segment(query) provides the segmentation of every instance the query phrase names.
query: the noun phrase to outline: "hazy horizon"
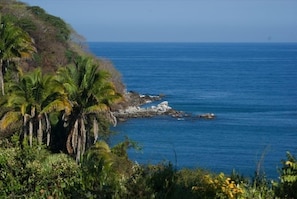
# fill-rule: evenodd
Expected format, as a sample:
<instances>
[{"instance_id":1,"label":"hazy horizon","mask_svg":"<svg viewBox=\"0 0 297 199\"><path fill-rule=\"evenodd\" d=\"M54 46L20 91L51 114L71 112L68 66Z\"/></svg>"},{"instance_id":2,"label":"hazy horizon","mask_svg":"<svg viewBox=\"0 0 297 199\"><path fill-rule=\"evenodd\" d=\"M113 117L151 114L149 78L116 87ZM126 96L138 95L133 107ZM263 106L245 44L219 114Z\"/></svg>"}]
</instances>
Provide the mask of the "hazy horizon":
<instances>
[{"instance_id":1,"label":"hazy horizon","mask_svg":"<svg viewBox=\"0 0 297 199\"><path fill-rule=\"evenodd\" d=\"M114 0L90 0L86 1L78 0L67 0L63 1L53 0L23 0L31 6L37 5L43 8L49 13L62 18L67 23L71 25L77 33L85 37L88 42L192 42L221 43L240 42L244 43L251 42L255 43L264 42L297 42L297 1L291 0L212 0L208 1L200 0L188 0L184 1L176 0L168 1L170 0L128 0L124 1Z\"/></svg>"}]
</instances>

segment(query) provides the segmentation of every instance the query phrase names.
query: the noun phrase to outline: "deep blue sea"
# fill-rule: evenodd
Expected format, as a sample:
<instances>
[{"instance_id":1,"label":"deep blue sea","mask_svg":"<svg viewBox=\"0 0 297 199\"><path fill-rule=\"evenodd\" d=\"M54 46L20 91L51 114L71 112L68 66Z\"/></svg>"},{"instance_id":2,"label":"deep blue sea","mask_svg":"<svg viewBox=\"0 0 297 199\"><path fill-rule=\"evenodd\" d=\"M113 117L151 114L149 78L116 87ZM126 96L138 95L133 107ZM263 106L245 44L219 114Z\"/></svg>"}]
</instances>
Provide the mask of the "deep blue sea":
<instances>
[{"instance_id":1,"label":"deep blue sea","mask_svg":"<svg viewBox=\"0 0 297 199\"><path fill-rule=\"evenodd\" d=\"M262 169L268 177L275 178L279 175L277 170L281 165L281 160L286 158L286 150L297 156L297 44L291 43L89 43L90 50L96 55L110 60L121 74L128 91L132 90L145 94L164 94L165 98L174 109L187 112L192 114L213 113L217 116L214 120L191 119L179 120L164 116L155 118L141 119L132 119L118 125L114 130L119 134L113 138L113 142L118 142L126 136L140 144L142 151L138 152L133 150L129 151L130 158L140 163L156 163L166 160L170 161L178 168L186 167L191 168L201 167L217 172L231 173L233 169L247 176L253 176L259 161Z\"/></svg>"}]
</instances>

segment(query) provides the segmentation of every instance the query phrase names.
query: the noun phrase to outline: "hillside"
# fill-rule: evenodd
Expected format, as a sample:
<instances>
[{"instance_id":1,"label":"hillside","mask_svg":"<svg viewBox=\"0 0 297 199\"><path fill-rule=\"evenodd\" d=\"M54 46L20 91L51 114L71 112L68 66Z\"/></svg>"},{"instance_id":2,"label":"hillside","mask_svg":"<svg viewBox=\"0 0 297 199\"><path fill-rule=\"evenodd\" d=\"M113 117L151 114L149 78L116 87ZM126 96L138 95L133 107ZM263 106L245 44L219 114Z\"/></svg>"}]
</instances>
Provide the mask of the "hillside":
<instances>
[{"instance_id":1,"label":"hillside","mask_svg":"<svg viewBox=\"0 0 297 199\"><path fill-rule=\"evenodd\" d=\"M60 18L49 14L43 9L37 6L30 6L24 3L14 0L0 0L0 16L6 17L13 21L14 25L18 26L30 35L30 36L34 41L37 52L33 55L33 59L21 60L18 64L23 70L25 72L30 71L37 67L41 67L44 72L51 73L56 71L58 67L67 65L78 55L85 55L92 56L95 61L99 63L101 69L107 70L111 75L111 81L115 84L117 91L122 93L124 89L119 72L115 69L110 61L97 58L88 51L85 39L74 31L72 27Z\"/></svg>"}]
</instances>

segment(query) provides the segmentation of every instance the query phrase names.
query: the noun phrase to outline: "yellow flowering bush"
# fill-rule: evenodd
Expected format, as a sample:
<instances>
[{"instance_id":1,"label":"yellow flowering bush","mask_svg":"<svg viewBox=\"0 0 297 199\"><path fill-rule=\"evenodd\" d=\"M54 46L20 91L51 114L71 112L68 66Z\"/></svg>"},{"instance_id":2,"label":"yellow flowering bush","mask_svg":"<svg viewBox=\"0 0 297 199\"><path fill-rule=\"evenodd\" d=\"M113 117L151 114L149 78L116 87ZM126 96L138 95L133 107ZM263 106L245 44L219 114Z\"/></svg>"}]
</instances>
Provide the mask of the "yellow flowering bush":
<instances>
[{"instance_id":1,"label":"yellow flowering bush","mask_svg":"<svg viewBox=\"0 0 297 199\"><path fill-rule=\"evenodd\" d=\"M208 174L203 177L204 185L205 188L211 188L216 192L217 197L222 198L234 199L241 198L241 195L244 193L243 188L241 188L240 184L236 184L231 178L227 177L226 177L224 173L220 173L219 175L212 176L209 174ZM197 186L193 186L192 189L192 191L197 191L205 189L202 187Z\"/></svg>"}]
</instances>

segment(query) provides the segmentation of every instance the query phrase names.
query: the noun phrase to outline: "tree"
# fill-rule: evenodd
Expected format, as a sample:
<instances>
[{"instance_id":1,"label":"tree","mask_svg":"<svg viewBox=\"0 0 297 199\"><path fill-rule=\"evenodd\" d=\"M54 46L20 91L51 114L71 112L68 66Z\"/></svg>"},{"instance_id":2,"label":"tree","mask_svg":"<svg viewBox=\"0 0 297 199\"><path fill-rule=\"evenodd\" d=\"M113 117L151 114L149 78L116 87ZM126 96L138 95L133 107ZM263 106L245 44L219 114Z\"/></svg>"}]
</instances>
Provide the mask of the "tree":
<instances>
[{"instance_id":1,"label":"tree","mask_svg":"<svg viewBox=\"0 0 297 199\"><path fill-rule=\"evenodd\" d=\"M92 59L88 57L78 57L74 62L74 64L58 69L58 81L62 83L64 86L72 105L72 111L70 115L64 115L65 125L68 129L68 136L66 144L68 153L76 155L76 161L80 162L80 156L84 154L87 144L91 143L91 139L90 132L93 131L94 138L94 142L96 142L98 135L99 124L102 113L109 117L112 123L116 124L116 118L111 114L110 107L112 103L122 99L121 95L116 92L114 86L109 79L109 75L106 71L98 70L98 65L94 64Z\"/></svg>"},{"instance_id":2,"label":"tree","mask_svg":"<svg viewBox=\"0 0 297 199\"><path fill-rule=\"evenodd\" d=\"M13 82L9 85L10 89L7 96L6 105L9 108L0 121L0 129L4 129L22 118L22 129L21 134L23 138L29 137L29 145L32 146L33 135L36 136L39 144L43 143L43 134L46 133L47 137L47 145L50 144L51 125L49 119L48 114L54 111L64 111L68 114L72 108L64 92L63 87L60 83L56 81L52 75L42 75L40 67L32 72L21 76L19 82Z\"/></svg>"},{"instance_id":3,"label":"tree","mask_svg":"<svg viewBox=\"0 0 297 199\"><path fill-rule=\"evenodd\" d=\"M31 58L31 57L36 50L33 39L29 36L29 34L24 31L20 28L16 26L10 21L6 18L5 18L0 15L0 82L2 93L3 96L5 94L4 87L4 73L6 69L6 68L2 66L9 66L9 62L24 58ZM6 63L6 65L3 64Z\"/></svg>"}]
</instances>

